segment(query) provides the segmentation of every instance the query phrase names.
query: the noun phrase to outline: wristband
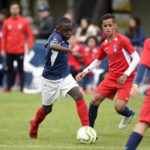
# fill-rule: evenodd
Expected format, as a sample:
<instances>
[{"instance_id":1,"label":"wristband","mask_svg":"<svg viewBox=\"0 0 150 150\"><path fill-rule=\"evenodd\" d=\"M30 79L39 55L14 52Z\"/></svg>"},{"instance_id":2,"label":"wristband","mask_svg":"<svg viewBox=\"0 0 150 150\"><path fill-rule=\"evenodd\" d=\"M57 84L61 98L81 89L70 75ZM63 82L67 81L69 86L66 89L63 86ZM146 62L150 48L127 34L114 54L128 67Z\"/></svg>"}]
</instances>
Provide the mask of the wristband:
<instances>
[{"instance_id":1,"label":"wristband","mask_svg":"<svg viewBox=\"0 0 150 150\"><path fill-rule=\"evenodd\" d=\"M82 71L85 72L87 75L88 71L88 70L87 71L86 69Z\"/></svg>"},{"instance_id":2,"label":"wristband","mask_svg":"<svg viewBox=\"0 0 150 150\"><path fill-rule=\"evenodd\" d=\"M131 86L138 87L138 84L134 84Z\"/></svg>"}]
</instances>

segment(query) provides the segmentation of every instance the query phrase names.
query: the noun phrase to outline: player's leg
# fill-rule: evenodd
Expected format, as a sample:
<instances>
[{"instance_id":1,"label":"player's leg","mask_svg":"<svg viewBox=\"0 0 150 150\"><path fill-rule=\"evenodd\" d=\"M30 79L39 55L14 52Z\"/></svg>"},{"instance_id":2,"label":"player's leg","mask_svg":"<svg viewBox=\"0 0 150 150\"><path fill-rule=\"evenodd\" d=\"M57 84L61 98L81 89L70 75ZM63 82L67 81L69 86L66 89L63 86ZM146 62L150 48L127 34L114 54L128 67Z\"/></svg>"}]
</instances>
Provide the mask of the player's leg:
<instances>
[{"instance_id":1,"label":"player's leg","mask_svg":"<svg viewBox=\"0 0 150 150\"><path fill-rule=\"evenodd\" d=\"M142 107L138 121L138 124L137 122L136 126L130 136L126 145L127 148L125 149L130 150L135 150L138 145L142 139L142 138L144 135L144 134L146 131L150 126L150 88L149 88L146 94L146 96Z\"/></svg>"},{"instance_id":2,"label":"player's leg","mask_svg":"<svg viewBox=\"0 0 150 150\"><path fill-rule=\"evenodd\" d=\"M37 138L37 136L39 125L52 110L53 103L55 102L55 101L59 96L60 95L59 82L57 83L56 81L54 82L50 80L48 80L44 78L43 77L41 83L42 99L42 104L44 105L37 110L35 118L30 121L30 129L29 134L31 138Z\"/></svg>"},{"instance_id":3,"label":"player's leg","mask_svg":"<svg viewBox=\"0 0 150 150\"><path fill-rule=\"evenodd\" d=\"M37 138L37 136L39 125L45 118L47 115L48 114L52 111L52 105L48 106L43 105L42 107L41 107L37 110L35 118L30 121L30 129L29 133L31 138Z\"/></svg>"},{"instance_id":4,"label":"player's leg","mask_svg":"<svg viewBox=\"0 0 150 150\"><path fill-rule=\"evenodd\" d=\"M138 122L135 127L132 133L131 133L129 138L126 144L126 148L124 149L129 150L135 150L137 146L138 146L142 139L146 131L149 127L149 123L145 122Z\"/></svg>"},{"instance_id":5,"label":"player's leg","mask_svg":"<svg viewBox=\"0 0 150 150\"><path fill-rule=\"evenodd\" d=\"M122 86L123 85L119 85L117 99L115 103L115 109L117 113L123 116L123 118L120 123L119 126L120 129L126 128L131 121L135 113L134 110L129 109L126 105L130 96L130 91L132 86L132 82L129 81L127 82Z\"/></svg>"},{"instance_id":6,"label":"player's leg","mask_svg":"<svg viewBox=\"0 0 150 150\"><path fill-rule=\"evenodd\" d=\"M95 93L95 95L93 97L89 107L89 122L91 127L94 127L95 121L97 117L98 109L98 108L101 103L105 98L105 97L97 93Z\"/></svg>"},{"instance_id":7,"label":"player's leg","mask_svg":"<svg viewBox=\"0 0 150 150\"><path fill-rule=\"evenodd\" d=\"M127 102L126 101L117 99L115 103L115 109L117 113L123 116L124 116L119 125L120 130L121 129L126 128L131 121L135 113L134 111L129 109L126 105Z\"/></svg>"},{"instance_id":8,"label":"player's leg","mask_svg":"<svg viewBox=\"0 0 150 150\"><path fill-rule=\"evenodd\" d=\"M15 56L17 57L16 58L18 66L18 71L20 78L20 91L23 92L24 84L24 71L23 66L24 58L24 54L19 54Z\"/></svg>"},{"instance_id":9,"label":"player's leg","mask_svg":"<svg viewBox=\"0 0 150 150\"><path fill-rule=\"evenodd\" d=\"M88 109L84 99L82 95L78 86L77 86L75 87L74 87L70 90L69 90L68 94L75 100L78 114L79 117L83 126L89 126L89 122Z\"/></svg>"},{"instance_id":10,"label":"player's leg","mask_svg":"<svg viewBox=\"0 0 150 150\"><path fill-rule=\"evenodd\" d=\"M94 127L94 124L97 116L98 110L98 108L99 106L106 97L110 99L113 99L114 95L115 97L116 91L116 90L113 85L112 80L109 80L109 77L107 76L96 89L96 92L92 99L92 100L89 107L89 118L90 126L93 127Z\"/></svg>"}]
</instances>

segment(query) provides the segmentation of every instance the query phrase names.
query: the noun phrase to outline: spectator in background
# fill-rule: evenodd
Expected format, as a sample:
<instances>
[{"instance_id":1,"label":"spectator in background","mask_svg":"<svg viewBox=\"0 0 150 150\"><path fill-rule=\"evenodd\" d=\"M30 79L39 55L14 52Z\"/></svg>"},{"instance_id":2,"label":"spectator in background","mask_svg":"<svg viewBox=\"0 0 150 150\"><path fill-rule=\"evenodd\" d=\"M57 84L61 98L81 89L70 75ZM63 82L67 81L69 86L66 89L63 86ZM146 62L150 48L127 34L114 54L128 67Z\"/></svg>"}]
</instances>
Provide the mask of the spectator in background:
<instances>
[{"instance_id":1,"label":"spectator in background","mask_svg":"<svg viewBox=\"0 0 150 150\"><path fill-rule=\"evenodd\" d=\"M83 52L84 60L84 66L85 68L94 61L98 52L99 47L98 49L97 44L98 40L97 42L97 37L95 36L89 36L86 41L87 46L84 48L84 54ZM88 82L89 84L90 79L92 79L92 74L90 74L86 76L83 80L83 82L81 86L82 86L82 92L83 94L86 93Z\"/></svg>"},{"instance_id":2,"label":"spectator in background","mask_svg":"<svg viewBox=\"0 0 150 150\"><path fill-rule=\"evenodd\" d=\"M27 37L28 41L28 46L29 50L32 48L33 44L33 37L31 29L29 24L20 14L20 7L18 3L12 3L10 7L10 11L11 17L10 17L4 21L2 29L2 36L1 51L1 55L4 57L6 57L7 73L7 87L5 91L6 92L10 92L11 90L12 83L13 77L13 63L15 59L17 62L18 71L20 76L20 92L23 92L24 82L24 72L23 68L24 52L25 51L24 47L26 39Z\"/></svg>"},{"instance_id":3,"label":"spectator in background","mask_svg":"<svg viewBox=\"0 0 150 150\"><path fill-rule=\"evenodd\" d=\"M36 29L35 25L34 24L34 18L30 15L29 14L24 17L28 22L30 25L32 30Z\"/></svg>"},{"instance_id":4,"label":"spectator in background","mask_svg":"<svg viewBox=\"0 0 150 150\"><path fill-rule=\"evenodd\" d=\"M82 18L81 21L80 26L77 30L77 31L76 35L79 41L80 42L85 43L86 39L90 36L92 35L95 36L97 35L97 31L95 27L93 26L95 25L90 24L90 22L88 18Z\"/></svg>"},{"instance_id":5,"label":"spectator in background","mask_svg":"<svg viewBox=\"0 0 150 150\"><path fill-rule=\"evenodd\" d=\"M130 40L132 44L135 48L139 55L140 57L141 55L144 42L144 30L141 26L141 22L139 18L137 17L132 17L129 22L129 26L127 32L125 34Z\"/></svg>"},{"instance_id":6,"label":"spectator in background","mask_svg":"<svg viewBox=\"0 0 150 150\"><path fill-rule=\"evenodd\" d=\"M68 63L70 67L70 72L75 79L75 76L80 72L82 67L81 66L81 61L78 60L75 56L70 53L69 52ZM78 42L77 38L74 34L69 40L69 44L70 48L71 49L75 50L81 54L84 55L83 53L84 49L82 45L79 43Z\"/></svg>"},{"instance_id":7,"label":"spectator in background","mask_svg":"<svg viewBox=\"0 0 150 150\"><path fill-rule=\"evenodd\" d=\"M45 6L41 6L38 11L39 11L39 16L41 20L41 23L39 28L38 29L34 29L33 31L33 35L34 34L36 38L41 39L48 39L50 34L51 34L53 30L55 27L55 23L53 18L50 14L49 8Z\"/></svg>"},{"instance_id":8,"label":"spectator in background","mask_svg":"<svg viewBox=\"0 0 150 150\"><path fill-rule=\"evenodd\" d=\"M74 19L71 13L68 13L64 14L64 17L68 18L72 23L72 32L74 35L77 31L78 26L74 21Z\"/></svg>"},{"instance_id":9,"label":"spectator in background","mask_svg":"<svg viewBox=\"0 0 150 150\"><path fill-rule=\"evenodd\" d=\"M3 9L1 10L0 11L0 51L1 49L1 41L2 31L2 27L3 23L8 16L8 11L4 9ZM4 86L3 85L3 79L5 72L5 61L3 57L2 58L0 54L0 87Z\"/></svg>"}]
</instances>

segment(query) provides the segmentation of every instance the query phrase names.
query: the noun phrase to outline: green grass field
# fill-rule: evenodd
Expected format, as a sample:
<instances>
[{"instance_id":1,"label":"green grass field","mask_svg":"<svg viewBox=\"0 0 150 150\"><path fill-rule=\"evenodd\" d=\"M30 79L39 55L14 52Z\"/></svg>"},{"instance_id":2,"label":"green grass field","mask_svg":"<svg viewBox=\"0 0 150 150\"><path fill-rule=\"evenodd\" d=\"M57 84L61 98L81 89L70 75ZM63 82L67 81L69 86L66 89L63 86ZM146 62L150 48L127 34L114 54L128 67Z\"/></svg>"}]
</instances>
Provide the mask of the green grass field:
<instances>
[{"instance_id":1,"label":"green grass field","mask_svg":"<svg viewBox=\"0 0 150 150\"><path fill-rule=\"evenodd\" d=\"M53 108L53 112L48 116L40 126L39 131L39 135L37 140L30 139L28 135L29 129L29 123L30 119L34 117L37 109L41 106L41 94L33 95L21 94L18 92L13 92L9 94L0 93L0 150L20 150L26 149L39 150L80 150L95 150L93 149L102 150L122 150L127 140L129 135L135 126L144 97L140 96L136 99L130 99L128 106L135 110L136 114L131 124L126 129L122 130L118 129L118 125L122 117L115 112L114 107L114 101L106 99L103 103L99 109L98 119L96 120L95 129L99 137L98 141L96 143L89 145L83 144L79 144L76 138L76 132L81 126L80 121L77 115L75 102L71 99L65 99L61 96L60 101L56 102ZM150 131L148 131L138 149L146 150L150 149ZM92 97L91 95L85 95L86 102L88 106Z\"/></svg>"}]
</instances>

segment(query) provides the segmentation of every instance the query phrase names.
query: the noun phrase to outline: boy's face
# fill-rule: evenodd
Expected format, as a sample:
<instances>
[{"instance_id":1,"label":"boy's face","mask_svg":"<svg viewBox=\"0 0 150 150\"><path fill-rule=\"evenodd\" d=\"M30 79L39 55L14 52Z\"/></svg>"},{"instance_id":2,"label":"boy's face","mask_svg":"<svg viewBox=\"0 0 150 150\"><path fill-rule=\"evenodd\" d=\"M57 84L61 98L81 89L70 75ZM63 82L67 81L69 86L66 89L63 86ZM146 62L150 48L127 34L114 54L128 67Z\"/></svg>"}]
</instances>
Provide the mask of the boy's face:
<instances>
[{"instance_id":1,"label":"boy's face","mask_svg":"<svg viewBox=\"0 0 150 150\"><path fill-rule=\"evenodd\" d=\"M111 36L115 33L117 28L117 24L110 18L110 19L103 20L102 27L107 37Z\"/></svg>"},{"instance_id":2,"label":"boy's face","mask_svg":"<svg viewBox=\"0 0 150 150\"><path fill-rule=\"evenodd\" d=\"M68 40L68 38L69 40L72 34L72 23L63 23L57 28L57 32L59 32L63 37L63 38Z\"/></svg>"}]
</instances>

